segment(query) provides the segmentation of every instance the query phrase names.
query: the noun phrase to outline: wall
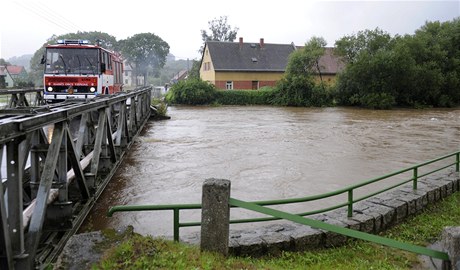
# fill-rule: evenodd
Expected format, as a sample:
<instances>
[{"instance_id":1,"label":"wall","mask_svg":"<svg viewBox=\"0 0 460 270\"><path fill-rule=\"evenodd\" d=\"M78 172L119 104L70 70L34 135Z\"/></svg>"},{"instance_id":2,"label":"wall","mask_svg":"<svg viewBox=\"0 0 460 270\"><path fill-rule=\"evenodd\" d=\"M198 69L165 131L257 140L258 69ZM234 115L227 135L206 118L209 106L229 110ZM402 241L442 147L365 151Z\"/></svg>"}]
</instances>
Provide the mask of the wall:
<instances>
[{"instance_id":1,"label":"wall","mask_svg":"<svg viewBox=\"0 0 460 270\"><path fill-rule=\"evenodd\" d=\"M316 83L320 83L322 77L322 81L327 84L330 85L331 85L335 84L337 80L337 76L336 75L328 74L322 74L321 78L319 75L315 75L315 77L314 78Z\"/></svg>"},{"instance_id":2,"label":"wall","mask_svg":"<svg viewBox=\"0 0 460 270\"><path fill-rule=\"evenodd\" d=\"M346 207L332 211L307 217L328 223L369 233L376 234L394 225L402 222L408 217L419 213L430 204L433 204L459 190L460 182L459 174L455 172L431 176L418 181L418 190L412 190L412 183L404 185L397 189L386 192L354 204L352 217L348 219ZM270 254L279 254L282 250L297 251L327 247L339 246L346 243L348 237L286 221L277 221L275 225L261 226L251 230L230 230L229 253L236 255L260 256ZM185 236L180 240L193 244L199 244L199 234Z\"/></svg>"},{"instance_id":3,"label":"wall","mask_svg":"<svg viewBox=\"0 0 460 270\"><path fill-rule=\"evenodd\" d=\"M213 84L215 83L215 73L214 68L212 64L212 61L207 45L203 54L203 58L201 62L200 71L200 77L203 81L207 81ZM209 66L209 70L205 70L205 64L208 64Z\"/></svg>"},{"instance_id":4,"label":"wall","mask_svg":"<svg viewBox=\"0 0 460 270\"><path fill-rule=\"evenodd\" d=\"M233 81L233 89L252 89L252 81L259 81L259 88L266 86L275 86L277 81L281 79L284 74L283 72L216 72L215 77L215 83L216 87L220 89L226 89L226 81Z\"/></svg>"},{"instance_id":5,"label":"wall","mask_svg":"<svg viewBox=\"0 0 460 270\"><path fill-rule=\"evenodd\" d=\"M252 81L233 81L233 90L251 90L252 88ZM276 81L259 81L259 89L265 86L274 86L276 85ZM227 81L215 81L215 85L218 89L222 89L225 90Z\"/></svg>"}]
</instances>

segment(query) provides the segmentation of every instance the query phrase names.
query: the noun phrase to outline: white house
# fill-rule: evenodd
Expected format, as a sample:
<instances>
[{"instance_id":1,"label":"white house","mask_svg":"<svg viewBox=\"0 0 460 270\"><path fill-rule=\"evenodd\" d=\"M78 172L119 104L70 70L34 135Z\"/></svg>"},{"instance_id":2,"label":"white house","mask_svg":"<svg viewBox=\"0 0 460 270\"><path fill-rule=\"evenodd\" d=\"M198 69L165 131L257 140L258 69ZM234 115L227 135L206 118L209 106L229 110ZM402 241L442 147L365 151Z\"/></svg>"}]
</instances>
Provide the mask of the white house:
<instances>
[{"instance_id":1,"label":"white house","mask_svg":"<svg viewBox=\"0 0 460 270\"><path fill-rule=\"evenodd\" d=\"M133 69L134 65L124 60L123 66L124 65L123 79L124 87L135 87L139 85L144 85L144 77L142 76L137 76L137 79L134 75Z\"/></svg>"}]
</instances>

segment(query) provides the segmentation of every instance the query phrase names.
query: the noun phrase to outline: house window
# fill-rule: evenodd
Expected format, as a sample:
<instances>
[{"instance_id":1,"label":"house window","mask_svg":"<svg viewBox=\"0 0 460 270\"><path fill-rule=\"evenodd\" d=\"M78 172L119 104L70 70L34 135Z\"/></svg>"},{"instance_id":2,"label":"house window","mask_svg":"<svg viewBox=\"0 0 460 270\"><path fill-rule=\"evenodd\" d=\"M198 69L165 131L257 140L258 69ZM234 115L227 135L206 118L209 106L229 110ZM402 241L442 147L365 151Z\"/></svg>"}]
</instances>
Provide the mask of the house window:
<instances>
[{"instance_id":1,"label":"house window","mask_svg":"<svg viewBox=\"0 0 460 270\"><path fill-rule=\"evenodd\" d=\"M204 65L204 71L207 71L211 69L210 66L210 62L205 62Z\"/></svg>"},{"instance_id":2,"label":"house window","mask_svg":"<svg viewBox=\"0 0 460 270\"><path fill-rule=\"evenodd\" d=\"M259 88L259 81L252 81L252 90L258 90Z\"/></svg>"},{"instance_id":3,"label":"house window","mask_svg":"<svg viewBox=\"0 0 460 270\"><path fill-rule=\"evenodd\" d=\"M233 81L227 81L226 84L226 89L229 90L233 90Z\"/></svg>"}]
</instances>

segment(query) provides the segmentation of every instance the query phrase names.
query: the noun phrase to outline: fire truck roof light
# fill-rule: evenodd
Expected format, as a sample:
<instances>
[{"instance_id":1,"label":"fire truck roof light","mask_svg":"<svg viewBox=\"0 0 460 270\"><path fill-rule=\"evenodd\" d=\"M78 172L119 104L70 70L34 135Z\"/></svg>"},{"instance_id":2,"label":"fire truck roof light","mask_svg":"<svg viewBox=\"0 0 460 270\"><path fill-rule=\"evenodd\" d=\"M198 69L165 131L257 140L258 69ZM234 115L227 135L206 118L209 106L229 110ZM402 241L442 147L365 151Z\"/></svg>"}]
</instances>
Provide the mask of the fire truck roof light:
<instances>
[{"instance_id":1,"label":"fire truck roof light","mask_svg":"<svg viewBox=\"0 0 460 270\"><path fill-rule=\"evenodd\" d=\"M89 41L87 40L82 40L78 39L78 40L65 39L63 40L61 39L56 41L58 42L56 43L61 44L89 44Z\"/></svg>"}]
</instances>

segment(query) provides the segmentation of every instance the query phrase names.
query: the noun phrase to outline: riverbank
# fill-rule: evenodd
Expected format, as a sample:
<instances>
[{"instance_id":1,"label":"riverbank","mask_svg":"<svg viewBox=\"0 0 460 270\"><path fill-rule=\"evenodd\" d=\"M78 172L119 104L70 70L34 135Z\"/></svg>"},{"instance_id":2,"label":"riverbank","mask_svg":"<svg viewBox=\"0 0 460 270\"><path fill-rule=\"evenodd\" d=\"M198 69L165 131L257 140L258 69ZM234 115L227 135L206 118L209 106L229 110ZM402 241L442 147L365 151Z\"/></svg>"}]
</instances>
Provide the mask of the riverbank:
<instances>
[{"instance_id":1,"label":"riverbank","mask_svg":"<svg viewBox=\"0 0 460 270\"><path fill-rule=\"evenodd\" d=\"M110 244L106 243L95 245L100 252L99 258L89 269L306 269L428 269L415 254L358 240L351 240L342 247L299 252L284 252L277 256L265 256L260 258L240 257L231 256L227 258L214 254L199 251L199 247L131 233L125 234L120 237L108 237ZM405 222L385 231L379 235L413 244L426 246L436 241L440 236L442 229L447 226L458 226L460 222L460 193L456 193L421 211L419 215L408 218ZM114 236L113 232L107 234Z\"/></svg>"}]
</instances>

